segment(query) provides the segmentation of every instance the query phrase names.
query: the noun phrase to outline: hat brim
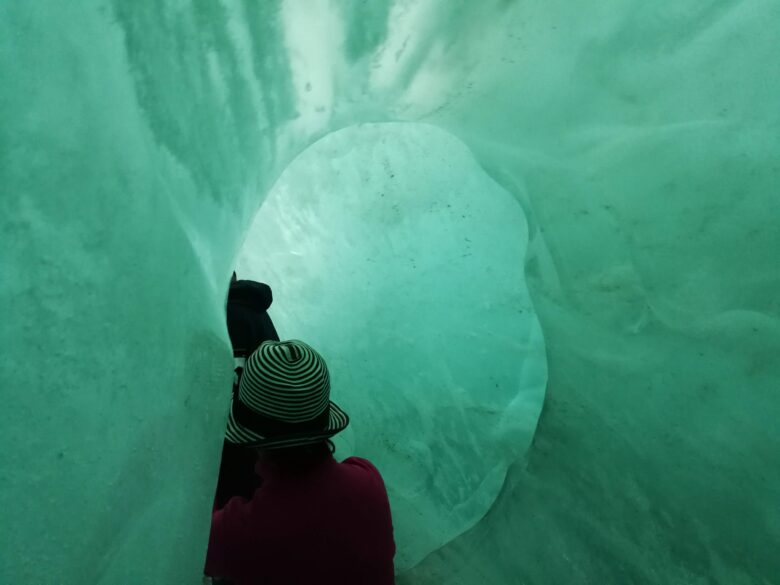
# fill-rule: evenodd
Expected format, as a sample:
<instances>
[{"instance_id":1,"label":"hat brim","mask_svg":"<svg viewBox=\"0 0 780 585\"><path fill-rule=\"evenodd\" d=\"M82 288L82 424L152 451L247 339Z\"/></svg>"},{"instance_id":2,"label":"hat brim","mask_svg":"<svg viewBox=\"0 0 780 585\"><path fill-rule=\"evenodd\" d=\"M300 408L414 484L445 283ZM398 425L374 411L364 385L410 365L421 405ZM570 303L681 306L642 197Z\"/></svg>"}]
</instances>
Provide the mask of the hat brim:
<instances>
[{"instance_id":1,"label":"hat brim","mask_svg":"<svg viewBox=\"0 0 780 585\"><path fill-rule=\"evenodd\" d=\"M234 418L232 404L229 410L227 427L225 437L227 441L240 446L270 448L282 448L306 445L323 441L335 435L345 429L349 423L349 416L333 402L329 402L329 413L328 424L320 431L314 431L269 437L264 436L238 423Z\"/></svg>"}]
</instances>

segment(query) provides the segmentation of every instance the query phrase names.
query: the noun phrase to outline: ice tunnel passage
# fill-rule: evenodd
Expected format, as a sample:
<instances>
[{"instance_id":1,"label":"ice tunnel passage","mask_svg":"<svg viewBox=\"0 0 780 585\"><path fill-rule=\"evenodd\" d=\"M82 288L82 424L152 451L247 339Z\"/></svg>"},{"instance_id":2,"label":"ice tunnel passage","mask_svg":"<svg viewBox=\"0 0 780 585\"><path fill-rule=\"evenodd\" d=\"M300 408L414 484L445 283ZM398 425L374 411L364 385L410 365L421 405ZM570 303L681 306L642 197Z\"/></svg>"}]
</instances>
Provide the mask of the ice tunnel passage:
<instances>
[{"instance_id":1,"label":"ice tunnel passage","mask_svg":"<svg viewBox=\"0 0 780 585\"><path fill-rule=\"evenodd\" d=\"M780 79L776 69L780 5L774 0L688 2L612 0L582 6L546 0L320 2L220 0L0 2L0 305L2 309L0 368L0 582L45 584L198 583L226 404L221 397L231 361L219 299L258 199L299 152L332 130L366 122L426 122L462 140L489 176L520 201L529 224L525 279L544 333L549 366L547 394L532 447L509 467L507 479L486 515L466 533L444 544L398 579L410 584L775 583L780 572L778 380L780 376L778 139Z\"/></svg>"},{"instance_id":2,"label":"ice tunnel passage","mask_svg":"<svg viewBox=\"0 0 780 585\"><path fill-rule=\"evenodd\" d=\"M503 484L508 466L526 451L534 432L546 385L546 358L541 330L522 274L528 235L524 215L516 200L486 175L460 141L431 125L394 123L354 126L329 135L310 147L287 168L264 201L239 256L238 274L271 283L276 301L271 311L281 336L309 340L332 359L331 368L335 392L354 420L339 444L339 458L359 453L377 462L384 473L391 499L397 540L396 568L404 571L475 524L488 511Z\"/></svg>"}]
</instances>

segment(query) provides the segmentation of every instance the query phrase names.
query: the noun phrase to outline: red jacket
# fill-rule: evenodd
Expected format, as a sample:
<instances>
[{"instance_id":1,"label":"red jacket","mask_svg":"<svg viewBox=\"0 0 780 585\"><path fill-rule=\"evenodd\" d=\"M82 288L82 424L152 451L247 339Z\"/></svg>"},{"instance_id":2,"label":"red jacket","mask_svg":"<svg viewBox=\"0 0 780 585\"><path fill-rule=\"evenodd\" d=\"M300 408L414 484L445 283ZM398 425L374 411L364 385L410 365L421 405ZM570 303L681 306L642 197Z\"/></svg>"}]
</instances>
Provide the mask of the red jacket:
<instances>
[{"instance_id":1,"label":"red jacket","mask_svg":"<svg viewBox=\"0 0 780 585\"><path fill-rule=\"evenodd\" d=\"M378 470L367 460L352 456L340 464L331 456L305 471L274 474L258 465L257 471L263 478L263 486L256 490L251 500L235 497L222 509L213 513L205 571L207 575L232 580L238 585L392 585L394 581L393 559L395 552L391 514L385 485Z\"/></svg>"}]
</instances>

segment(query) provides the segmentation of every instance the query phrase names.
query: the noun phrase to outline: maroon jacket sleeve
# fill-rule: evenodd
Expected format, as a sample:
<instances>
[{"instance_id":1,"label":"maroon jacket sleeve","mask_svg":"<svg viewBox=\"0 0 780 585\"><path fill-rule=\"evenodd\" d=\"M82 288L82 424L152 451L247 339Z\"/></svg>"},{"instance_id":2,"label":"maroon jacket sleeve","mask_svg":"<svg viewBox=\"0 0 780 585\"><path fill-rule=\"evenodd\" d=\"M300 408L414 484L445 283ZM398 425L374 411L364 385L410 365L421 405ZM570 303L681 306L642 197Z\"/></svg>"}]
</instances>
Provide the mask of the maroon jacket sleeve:
<instances>
[{"instance_id":1,"label":"maroon jacket sleeve","mask_svg":"<svg viewBox=\"0 0 780 585\"><path fill-rule=\"evenodd\" d=\"M244 549L249 529L250 503L242 497L234 497L221 509L213 511L210 535L204 572L208 577L230 578L240 572Z\"/></svg>"},{"instance_id":2,"label":"maroon jacket sleeve","mask_svg":"<svg viewBox=\"0 0 780 585\"><path fill-rule=\"evenodd\" d=\"M368 460L357 457L349 457L343 461L343 464L355 466L362 469L368 480L364 495L378 513L373 524L374 532L365 537L372 542L371 548L380 564L384 565L384 574L380 577L374 578L376 585L390 585L394 583L394 558L396 551L396 545L394 539L394 532L388 495L384 481L378 469Z\"/></svg>"}]
</instances>

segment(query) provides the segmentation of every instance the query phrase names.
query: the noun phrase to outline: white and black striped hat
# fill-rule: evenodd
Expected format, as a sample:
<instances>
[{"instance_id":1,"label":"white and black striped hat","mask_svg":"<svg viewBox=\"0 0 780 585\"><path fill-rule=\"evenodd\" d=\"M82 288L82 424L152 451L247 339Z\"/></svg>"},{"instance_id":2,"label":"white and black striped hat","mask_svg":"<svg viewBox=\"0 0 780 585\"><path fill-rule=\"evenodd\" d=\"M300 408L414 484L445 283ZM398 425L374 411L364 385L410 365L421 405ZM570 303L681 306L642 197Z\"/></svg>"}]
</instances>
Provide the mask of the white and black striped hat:
<instances>
[{"instance_id":1,"label":"white and black striped hat","mask_svg":"<svg viewBox=\"0 0 780 585\"><path fill-rule=\"evenodd\" d=\"M348 415L330 400L330 382L328 369L322 357L312 348L301 341L291 340L282 342L266 341L251 354L246 363L241 379L237 395L233 397L227 425L226 440L236 444L269 448L282 448L315 443L326 439L345 429L349 421Z\"/></svg>"}]
</instances>

